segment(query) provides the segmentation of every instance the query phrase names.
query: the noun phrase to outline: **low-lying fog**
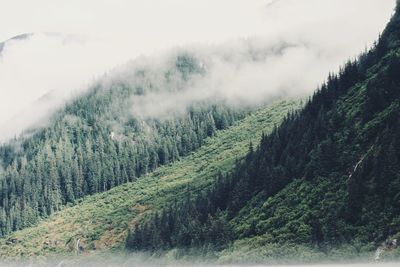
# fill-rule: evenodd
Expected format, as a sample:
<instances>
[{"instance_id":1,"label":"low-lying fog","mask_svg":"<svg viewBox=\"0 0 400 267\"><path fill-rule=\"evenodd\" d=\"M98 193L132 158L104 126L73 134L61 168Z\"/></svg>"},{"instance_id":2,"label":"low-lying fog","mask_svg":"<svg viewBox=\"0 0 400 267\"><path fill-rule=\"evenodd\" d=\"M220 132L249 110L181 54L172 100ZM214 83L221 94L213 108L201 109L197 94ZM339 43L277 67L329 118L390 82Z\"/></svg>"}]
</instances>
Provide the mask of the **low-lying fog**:
<instances>
[{"instance_id":1,"label":"low-lying fog","mask_svg":"<svg viewBox=\"0 0 400 267\"><path fill-rule=\"evenodd\" d=\"M389 20L395 4L395 0L251 0L203 0L195 1L177 0L129 1L125 0L103 1L90 0L82 1L74 0L57 2L49 0L32 1L2 0L0 12L0 25L7 25L0 32L0 143L13 138L28 128L45 127L50 115L86 90L105 73L110 74L114 68L141 55L155 56L154 65L159 65L158 54L167 53L173 48L183 48L204 45L203 53L211 58L214 64L206 83L197 84L206 86L213 85L217 91L232 97L243 91L274 95L283 88L290 88L291 92L302 92L311 93L328 75L329 71L336 71L345 60L359 54L365 47L369 47ZM217 55L213 58L215 49L207 49L210 45L224 51L224 59L234 58L229 65ZM262 57L271 54L267 47L276 47L286 43L286 49L277 50L274 56ZM148 99L139 99L147 109ZM168 108L174 104L168 102L164 105ZM251 40L256 40L256 46L251 44ZM250 49L246 53L243 44ZM19 38L9 39L17 34ZM156 102L162 97L151 100Z\"/></svg>"},{"instance_id":2,"label":"low-lying fog","mask_svg":"<svg viewBox=\"0 0 400 267\"><path fill-rule=\"evenodd\" d=\"M153 267L164 266L168 267L177 266L210 267L244 267L259 267L263 266L280 267L289 267L293 266L300 267L309 267L307 266L314 267L398 267L400 263L380 263L358 264L334 264L318 265L314 264L310 265L250 265L252 264L246 265L222 265L192 264L194 265L186 264L180 264L172 265L168 264L164 265L150 265L138 263L130 264L132 263L127 263L122 265L109 263L110 264L103 264L98 262L96 263L84 263L80 262L79 264L66 264L63 262L52 264L43 265L39 264L35 265L35 264L26 263L22 264L21 263L17 264L8 264L10 263L1 264L0 266L27 266L31 267L42 266L51 266L57 267L72 266L105 267L129 266L136 267Z\"/></svg>"},{"instance_id":3,"label":"low-lying fog","mask_svg":"<svg viewBox=\"0 0 400 267\"><path fill-rule=\"evenodd\" d=\"M328 264L311 264L307 265L303 264L283 265L253 264L243 264L239 265L233 264L221 264L199 263L199 260L192 263L188 261L170 263L169 261L153 260L145 259L141 257L122 257L114 258L110 257L104 258L83 258L79 257L79 258L60 260L40 260L20 262L6 262L0 263L0 266L20 267L24 266L35 267L63 267L74 266L97 267L122 267L126 266L135 267L160 267L164 266L166 267L181 266L204 267L243 267L259 267L263 266L278 267L288 267L292 266L301 267L400 267L400 262L386 263L375 262L367 263L347 263L336 264L332 263Z\"/></svg>"}]
</instances>

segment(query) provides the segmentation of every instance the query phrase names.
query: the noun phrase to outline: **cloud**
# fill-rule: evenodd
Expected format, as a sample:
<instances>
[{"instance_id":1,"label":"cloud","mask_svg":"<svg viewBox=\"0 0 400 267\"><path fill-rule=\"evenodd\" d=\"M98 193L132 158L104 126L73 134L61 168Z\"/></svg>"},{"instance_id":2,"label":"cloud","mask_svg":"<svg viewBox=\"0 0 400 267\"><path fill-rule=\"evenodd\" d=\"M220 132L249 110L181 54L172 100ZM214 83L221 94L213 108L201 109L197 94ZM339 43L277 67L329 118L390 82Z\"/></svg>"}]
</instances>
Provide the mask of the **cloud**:
<instances>
[{"instance_id":1,"label":"cloud","mask_svg":"<svg viewBox=\"0 0 400 267\"><path fill-rule=\"evenodd\" d=\"M327 50L318 43L311 42L307 43L297 38L288 38L284 40L277 38L270 39L251 38L249 39L235 40L222 44L210 46L200 45L174 49L151 57L143 57L118 68L102 80L103 88L111 88L122 83L134 88L143 88L146 93L133 96L131 100L132 112L134 116L144 119L162 119L178 114L182 114L195 102L222 102L235 107L246 108L265 103L281 97L302 97L311 93L316 87L327 75L329 71L338 67L337 59ZM188 67L191 71L188 75Z\"/></svg>"},{"instance_id":2,"label":"cloud","mask_svg":"<svg viewBox=\"0 0 400 267\"><path fill-rule=\"evenodd\" d=\"M137 60L135 64L151 64L162 69L171 63L161 63L178 50L187 49L206 64L208 69L205 76L191 81L198 92L215 96L219 94L233 102L257 102L261 97L274 97L276 93L287 91L291 94L310 92L324 79L330 70L335 70L347 58L355 55L374 40L390 18L395 2L391 0L282 0L270 5L271 1L223 0L214 1L176 0L134 1L118 0L110 2L89 0L84 2L75 0L64 2L41 0L34 3L24 1L22 10L20 0L7 1L7 9L0 9L0 25L7 25L7 29L0 31L3 39L26 32L36 32L26 40L14 40L4 45L0 62L0 140L6 140L27 127L37 126L39 122L43 123L52 111L62 106L67 100L85 90L105 73L130 59L140 57L141 53L148 55ZM150 95L136 100L150 115L153 111L150 97L155 97ZM174 104L162 96L166 109L170 109ZM185 99L194 97L187 92L188 96L174 96L186 104ZM292 45L279 51L281 44Z\"/></svg>"},{"instance_id":3,"label":"cloud","mask_svg":"<svg viewBox=\"0 0 400 267\"><path fill-rule=\"evenodd\" d=\"M276 4L280 1L282 0L269 0L271 1L267 3L266 6L268 8Z\"/></svg>"}]
</instances>

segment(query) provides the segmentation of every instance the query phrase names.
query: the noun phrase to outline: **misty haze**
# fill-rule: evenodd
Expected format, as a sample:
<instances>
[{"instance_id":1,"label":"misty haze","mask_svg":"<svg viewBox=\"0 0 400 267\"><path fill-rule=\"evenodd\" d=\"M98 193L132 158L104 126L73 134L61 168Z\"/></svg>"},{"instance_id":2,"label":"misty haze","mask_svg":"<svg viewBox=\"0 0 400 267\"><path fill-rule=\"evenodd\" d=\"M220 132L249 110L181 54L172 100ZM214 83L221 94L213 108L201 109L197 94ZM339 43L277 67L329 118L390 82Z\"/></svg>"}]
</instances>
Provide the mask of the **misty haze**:
<instances>
[{"instance_id":1,"label":"misty haze","mask_svg":"<svg viewBox=\"0 0 400 267\"><path fill-rule=\"evenodd\" d=\"M51 1L3 0L0 16L0 266L239 266L395 267L400 263L400 0L394 0L181 0Z\"/></svg>"}]
</instances>

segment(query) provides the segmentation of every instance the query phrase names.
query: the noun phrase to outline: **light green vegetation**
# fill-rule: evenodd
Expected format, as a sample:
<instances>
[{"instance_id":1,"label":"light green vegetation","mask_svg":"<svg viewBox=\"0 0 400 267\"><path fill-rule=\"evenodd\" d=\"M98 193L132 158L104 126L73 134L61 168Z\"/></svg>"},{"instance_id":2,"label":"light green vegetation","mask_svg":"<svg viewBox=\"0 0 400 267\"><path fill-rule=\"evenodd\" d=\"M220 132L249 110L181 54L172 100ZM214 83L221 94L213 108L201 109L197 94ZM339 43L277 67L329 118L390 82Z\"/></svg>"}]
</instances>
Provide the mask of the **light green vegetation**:
<instances>
[{"instance_id":1,"label":"light green vegetation","mask_svg":"<svg viewBox=\"0 0 400 267\"><path fill-rule=\"evenodd\" d=\"M246 155L250 141L257 145L263 132L268 133L281 121L288 112L299 107L299 103L294 101L285 101L260 110L248 116L226 130L218 131L214 137L206 139L205 144L196 151L176 162L159 168L155 171L136 181L118 186L106 192L86 197L76 202L74 206L68 207L36 225L13 233L0 240L0 257L7 258L26 257L43 255L70 254L75 252L77 241L84 247L85 254L91 251L118 250L123 249L128 230L134 227L147 212L160 209L166 204L182 198L190 188L192 192L206 189L214 180L219 172L226 172L232 169L236 160Z\"/></svg>"}]
</instances>

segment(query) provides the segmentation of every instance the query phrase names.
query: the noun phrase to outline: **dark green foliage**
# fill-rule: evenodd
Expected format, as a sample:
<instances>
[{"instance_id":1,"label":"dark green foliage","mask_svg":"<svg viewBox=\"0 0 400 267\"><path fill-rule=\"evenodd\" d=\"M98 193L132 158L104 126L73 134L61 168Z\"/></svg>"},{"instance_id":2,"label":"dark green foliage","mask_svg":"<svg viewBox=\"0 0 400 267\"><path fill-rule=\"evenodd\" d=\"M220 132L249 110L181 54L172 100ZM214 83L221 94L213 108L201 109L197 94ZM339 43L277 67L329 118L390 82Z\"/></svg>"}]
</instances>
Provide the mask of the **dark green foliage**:
<instances>
[{"instance_id":1,"label":"dark green foliage","mask_svg":"<svg viewBox=\"0 0 400 267\"><path fill-rule=\"evenodd\" d=\"M55 115L49 127L41 130L30 137L18 139L0 147L0 157L4 171L0 173L0 236L33 224L39 219L60 210L63 206L87 195L105 191L115 186L131 181L155 169L160 165L167 164L176 160L201 146L206 138L213 135L218 130L227 128L248 112L231 108L223 103L216 103L197 102L192 104L182 116L171 116L161 119L143 118L135 117L130 111L132 107L131 96L159 90L181 90L169 86L167 77L165 83L166 88L157 88L151 84L137 85L113 84L108 88L97 86L84 96L78 98ZM185 83L191 73L199 71L195 59L187 55L177 57L175 71L181 72ZM145 78L146 72L138 70L135 75Z\"/></svg>"},{"instance_id":2,"label":"dark green foliage","mask_svg":"<svg viewBox=\"0 0 400 267\"><path fill-rule=\"evenodd\" d=\"M161 214L157 213L151 215L151 219L139 226L133 233L128 235L126 246L130 249L139 250L149 250L153 251L162 250L167 250L173 248L183 248L200 247L207 243L207 249L213 251L221 249L230 239L231 234L227 224L225 215L218 206L218 203L222 203L221 196L212 195L212 191L207 191L193 198L189 193L183 203L175 203L163 209Z\"/></svg>"},{"instance_id":3,"label":"dark green foliage","mask_svg":"<svg viewBox=\"0 0 400 267\"><path fill-rule=\"evenodd\" d=\"M178 55L175 65L178 71L184 80L188 79L190 75L203 73L202 67L199 63L198 60L189 54L181 54L183 55Z\"/></svg>"},{"instance_id":4,"label":"dark green foliage","mask_svg":"<svg viewBox=\"0 0 400 267\"><path fill-rule=\"evenodd\" d=\"M185 201L178 201L174 206L163 211L170 216L169 221L182 222L179 227L169 229L165 223L157 224L158 215L151 216L129 235L127 247L136 250L149 250L212 246L220 248L236 240L261 236L265 243L298 244L325 249L334 247L344 243L360 242L364 247L371 243L378 244L390 236L400 231L399 219L400 209L400 29L400 14L399 9L380 38L370 51L361 55L358 60L347 62L337 75L331 74L326 82L309 100L301 111L291 113L271 134L263 137L256 150L251 144L248 156L238 163L232 173L219 177L212 189L197 195L189 195ZM206 237L211 231L210 225L217 220L220 232L214 233L219 242ZM165 240L161 245L152 240Z\"/></svg>"}]
</instances>

